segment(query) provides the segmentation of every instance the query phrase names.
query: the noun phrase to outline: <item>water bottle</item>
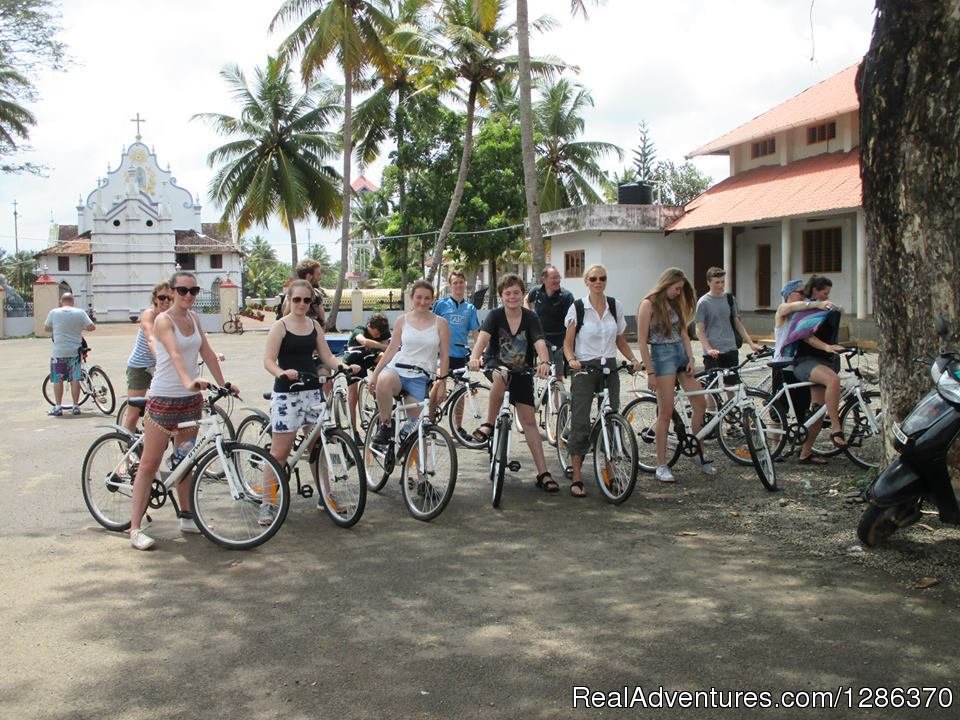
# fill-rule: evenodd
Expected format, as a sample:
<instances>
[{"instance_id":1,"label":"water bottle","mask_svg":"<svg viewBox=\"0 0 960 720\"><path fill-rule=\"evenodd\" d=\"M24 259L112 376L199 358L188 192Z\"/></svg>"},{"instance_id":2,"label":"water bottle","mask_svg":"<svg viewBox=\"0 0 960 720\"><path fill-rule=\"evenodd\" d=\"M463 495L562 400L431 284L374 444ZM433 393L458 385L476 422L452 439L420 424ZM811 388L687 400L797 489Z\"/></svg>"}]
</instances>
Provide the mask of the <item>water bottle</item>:
<instances>
[{"instance_id":1,"label":"water bottle","mask_svg":"<svg viewBox=\"0 0 960 720\"><path fill-rule=\"evenodd\" d=\"M402 440L406 438L414 429L416 424L416 419L408 418L402 425L400 431L400 439Z\"/></svg>"},{"instance_id":2,"label":"water bottle","mask_svg":"<svg viewBox=\"0 0 960 720\"><path fill-rule=\"evenodd\" d=\"M175 469L182 460L191 450L195 444L195 439L190 439L177 446L169 459L169 466L171 470Z\"/></svg>"}]
</instances>

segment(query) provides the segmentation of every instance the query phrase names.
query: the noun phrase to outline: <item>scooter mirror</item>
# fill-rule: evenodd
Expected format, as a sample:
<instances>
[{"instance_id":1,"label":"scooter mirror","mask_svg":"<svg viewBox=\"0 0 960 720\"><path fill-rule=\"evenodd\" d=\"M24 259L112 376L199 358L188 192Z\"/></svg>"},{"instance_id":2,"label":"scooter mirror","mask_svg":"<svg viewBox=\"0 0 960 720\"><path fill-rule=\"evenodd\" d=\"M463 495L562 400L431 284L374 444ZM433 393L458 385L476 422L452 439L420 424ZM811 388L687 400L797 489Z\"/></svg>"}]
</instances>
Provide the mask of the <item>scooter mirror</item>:
<instances>
[{"instance_id":1,"label":"scooter mirror","mask_svg":"<svg viewBox=\"0 0 960 720\"><path fill-rule=\"evenodd\" d=\"M943 314L938 314L935 323L936 330L939 337L944 338L948 335L949 330L948 326L947 321Z\"/></svg>"}]
</instances>

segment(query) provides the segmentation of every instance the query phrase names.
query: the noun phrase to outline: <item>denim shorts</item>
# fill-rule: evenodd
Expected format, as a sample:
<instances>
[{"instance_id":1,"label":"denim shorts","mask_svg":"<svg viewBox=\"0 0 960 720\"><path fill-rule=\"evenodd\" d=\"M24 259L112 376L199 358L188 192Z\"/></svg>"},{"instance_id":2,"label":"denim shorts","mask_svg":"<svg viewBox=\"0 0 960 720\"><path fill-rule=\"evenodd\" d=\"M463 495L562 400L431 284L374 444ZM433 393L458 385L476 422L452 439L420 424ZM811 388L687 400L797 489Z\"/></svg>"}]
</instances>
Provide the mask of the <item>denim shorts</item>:
<instances>
[{"instance_id":1,"label":"denim shorts","mask_svg":"<svg viewBox=\"0 0 960 720\"><path fill-rule=\"evenodd\" d=\"M675 375L684 371L689 362L688 358L684 350L682 342L659 344L650 344L654 375L658 376Z\"/></svg>"},{"instance_id":2,"label":"denim shorts","mask_svg":"<svg viewBox=\"0 0 960 720\"><path fill-rule=\"evenodd\" d=\"M421 375L417 377L407 377L402 375L398 375L401 385L403 393L409 396L418 402L422 402L426 396L427 392L427 387L428 381L426 376Z\"/></svg>"}]
</instances>

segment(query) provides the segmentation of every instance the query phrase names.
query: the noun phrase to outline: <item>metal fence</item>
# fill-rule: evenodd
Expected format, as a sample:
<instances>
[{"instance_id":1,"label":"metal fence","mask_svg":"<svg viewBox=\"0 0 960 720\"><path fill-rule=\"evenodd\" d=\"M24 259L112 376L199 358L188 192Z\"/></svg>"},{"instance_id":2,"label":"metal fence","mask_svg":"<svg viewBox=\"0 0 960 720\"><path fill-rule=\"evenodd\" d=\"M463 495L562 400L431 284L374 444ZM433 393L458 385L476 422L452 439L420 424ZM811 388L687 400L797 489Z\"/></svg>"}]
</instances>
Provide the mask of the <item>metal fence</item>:
<instances>
[{"instance_id":1,"label":"metal fence","mask_svg":"<svg viewBox=\"0 0 960 720\"><path fill-rule=\"evenodd\" d=\"M220 304L219 293L215 293L210 291L201 290L194 303L193 308L195 311L203 313L215 313L220 311Z\"/></svg>"},{"instance_id":2,"label":"metal fence","mask_svg":"<svg viewBox=\"0 0 960 720\"><path fill-rule=\"evenodd\" d=\"M33 302L25 301L21 299L6 298L4 302L5 315L8 317L31 317L33 314Z\"/></svg>"}]
</instances>

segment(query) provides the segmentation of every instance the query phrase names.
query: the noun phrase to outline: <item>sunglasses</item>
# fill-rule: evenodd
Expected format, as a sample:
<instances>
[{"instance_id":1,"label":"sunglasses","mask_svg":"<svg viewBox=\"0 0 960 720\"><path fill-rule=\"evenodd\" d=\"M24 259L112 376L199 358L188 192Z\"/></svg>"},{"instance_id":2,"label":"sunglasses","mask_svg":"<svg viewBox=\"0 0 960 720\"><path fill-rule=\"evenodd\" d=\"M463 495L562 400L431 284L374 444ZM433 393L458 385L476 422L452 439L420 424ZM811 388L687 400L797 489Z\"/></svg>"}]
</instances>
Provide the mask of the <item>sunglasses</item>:
<instances>
[{"instance_id":1,"label":"sunglasses","mask_svg":"<svg viewBox=\"0 0 960 720\"><path fill-rule=\"evenodd\" d=\"M313 304L314 299L309 297L302 297L296 296L290 298L291 303L298 304L304 303L309 304Z\"/></svg>"},{"instance_id":2,"label":"sunglasses","mask_svg":"<svg viewBox=\"0 0 960 720\"><path fill-rule=\"evenodd\" d=\"M601 281L602 282L606 282L607 280L607 276L603 275L605 276L592 276L588 277L588 281L592 283L593 282Z\"/></svg>"},{"instance_id":3,"label":"sunglasses","mask_svg":"<svg viewBox=\"0 0 960 720\"><path fill-rule=\"evenodd\" d=\"M183 286L178 286L173 288L180 296L185 296L188 294L194 297L198 295L201 289L199 286L196 286L188 288Z\"/></svg>"},{"instance_id":4,"label":"sunglasses","mask_svg":"<svg viewBox=\"0 0 960 720\"><path fill-rule=\"evenodd\" d=\"M170 302L174 299L173 298L172 296L160 294L156 296L156 300L159 302Z\"/></svg>"}]
</instances>

